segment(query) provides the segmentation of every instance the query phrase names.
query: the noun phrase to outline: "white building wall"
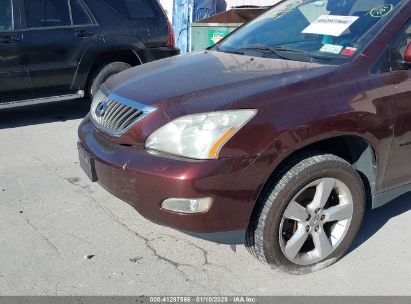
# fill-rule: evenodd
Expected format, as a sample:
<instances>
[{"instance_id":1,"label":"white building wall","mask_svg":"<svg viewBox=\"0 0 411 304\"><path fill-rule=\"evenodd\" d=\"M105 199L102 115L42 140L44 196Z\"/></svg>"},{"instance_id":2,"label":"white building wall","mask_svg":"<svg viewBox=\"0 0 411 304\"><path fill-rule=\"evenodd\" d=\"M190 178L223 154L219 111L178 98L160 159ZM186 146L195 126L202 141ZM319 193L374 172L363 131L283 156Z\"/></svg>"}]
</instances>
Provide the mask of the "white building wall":
<instances>
[{"instance_id":1,"label":"white building wall","mask_svg":"<svg viewBox=\"0 0 411 304\"><path fill-rule=\"evenodd\" d=\"M160 3L163 7L166 12L168 17L171 22L172 19L173 3L175 1L171 0L159 0Z\"/></svg>"}]
</instances>

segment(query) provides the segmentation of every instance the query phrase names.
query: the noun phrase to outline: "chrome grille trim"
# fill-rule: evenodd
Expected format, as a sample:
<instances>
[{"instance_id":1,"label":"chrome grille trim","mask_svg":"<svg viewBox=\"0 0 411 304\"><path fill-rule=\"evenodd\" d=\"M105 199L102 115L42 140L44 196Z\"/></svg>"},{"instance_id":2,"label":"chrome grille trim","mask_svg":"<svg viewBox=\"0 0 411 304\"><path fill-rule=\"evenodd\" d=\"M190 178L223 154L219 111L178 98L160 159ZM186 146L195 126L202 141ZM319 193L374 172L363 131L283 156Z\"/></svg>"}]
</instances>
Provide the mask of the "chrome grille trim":
<instances>
[{"instance_id":1,"label":"chrome grille trim","mask_svg":"<svg viewBox=\"0 0 411 304\"><path fill-rule=\"evenodd\" d=\"M90 116L92 121L97 128L103 132L113 136L119 137L145 117L157 109L156 108L143 105L139 103L118 96L110 92L103 85L95 96L91 105Z\"/></svg>"}]
</instances>

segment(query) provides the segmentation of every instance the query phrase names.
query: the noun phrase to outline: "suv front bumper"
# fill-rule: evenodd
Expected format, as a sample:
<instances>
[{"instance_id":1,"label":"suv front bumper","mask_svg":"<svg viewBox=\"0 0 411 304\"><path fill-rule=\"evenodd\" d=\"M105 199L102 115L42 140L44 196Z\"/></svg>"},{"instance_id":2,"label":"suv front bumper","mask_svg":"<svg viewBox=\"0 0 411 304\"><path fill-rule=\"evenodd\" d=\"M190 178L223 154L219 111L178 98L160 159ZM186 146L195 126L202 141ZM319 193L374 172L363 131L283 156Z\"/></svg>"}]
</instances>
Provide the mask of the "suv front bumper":
<instances>
[{"instance_id":1,"label":"suv front bumper","mask_svg":"<svg viewBox=\"0 0 411 304\"><path fill-rule=\"evenodd\" d=\"M81 144L92 156L96 175L99 183L110 193L133 206L144 217L154 222L189 232L217 232L241 230L247 228L254 205L265 182L268 159L253 157L230 158L202 161L192 160L176 157L152 154L143 149L129 146L123 146L115 143L95 128L88 116L79 127L79 136ZM164 200L170 198L201 198L210 197L214 200L211 208L205 213L184 214L162 209L161 205Z\"/></svg>"}]
</instances>

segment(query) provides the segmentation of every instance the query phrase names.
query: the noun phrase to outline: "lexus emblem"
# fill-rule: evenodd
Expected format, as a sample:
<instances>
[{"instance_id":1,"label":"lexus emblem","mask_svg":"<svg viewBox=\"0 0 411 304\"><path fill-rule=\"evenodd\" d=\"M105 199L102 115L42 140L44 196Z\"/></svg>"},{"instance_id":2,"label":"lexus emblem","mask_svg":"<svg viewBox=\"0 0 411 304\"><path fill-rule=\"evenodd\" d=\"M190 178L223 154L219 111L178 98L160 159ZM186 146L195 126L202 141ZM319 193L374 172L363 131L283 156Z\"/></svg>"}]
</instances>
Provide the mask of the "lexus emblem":
<instances>
[{"instance_id":1,"label":"lexus emblem","mask_svg":"<svg viewBox=\"0 0 411 304\"><path fill-rule=\"evenodd\" d=\"M99 118L104 116L108 107L107 103L105 102L100 102L97 106L95 110L95 113L98 118L99 116Z\"/></svg>"}]
</instances>

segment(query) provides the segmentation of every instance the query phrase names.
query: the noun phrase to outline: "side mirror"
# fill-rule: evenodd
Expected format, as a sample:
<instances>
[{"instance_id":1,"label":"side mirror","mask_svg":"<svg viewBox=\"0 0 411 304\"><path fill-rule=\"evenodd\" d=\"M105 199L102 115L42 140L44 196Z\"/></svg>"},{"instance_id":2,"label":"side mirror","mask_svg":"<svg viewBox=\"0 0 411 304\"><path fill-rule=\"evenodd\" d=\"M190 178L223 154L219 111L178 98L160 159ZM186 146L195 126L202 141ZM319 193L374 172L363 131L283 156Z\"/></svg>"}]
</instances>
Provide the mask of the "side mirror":
<instances>
[{"instance_id":1,"label":"side mirror","mask_svg":"<svg viewBox=\"0 0 411 304\"><path fill-rule=\"evenodd\" d=\"M408 44L406 49L404 53L404 58L405 62L410 63L411 63L411 43L409 44Z\"/></svg>"}]
</instances>

